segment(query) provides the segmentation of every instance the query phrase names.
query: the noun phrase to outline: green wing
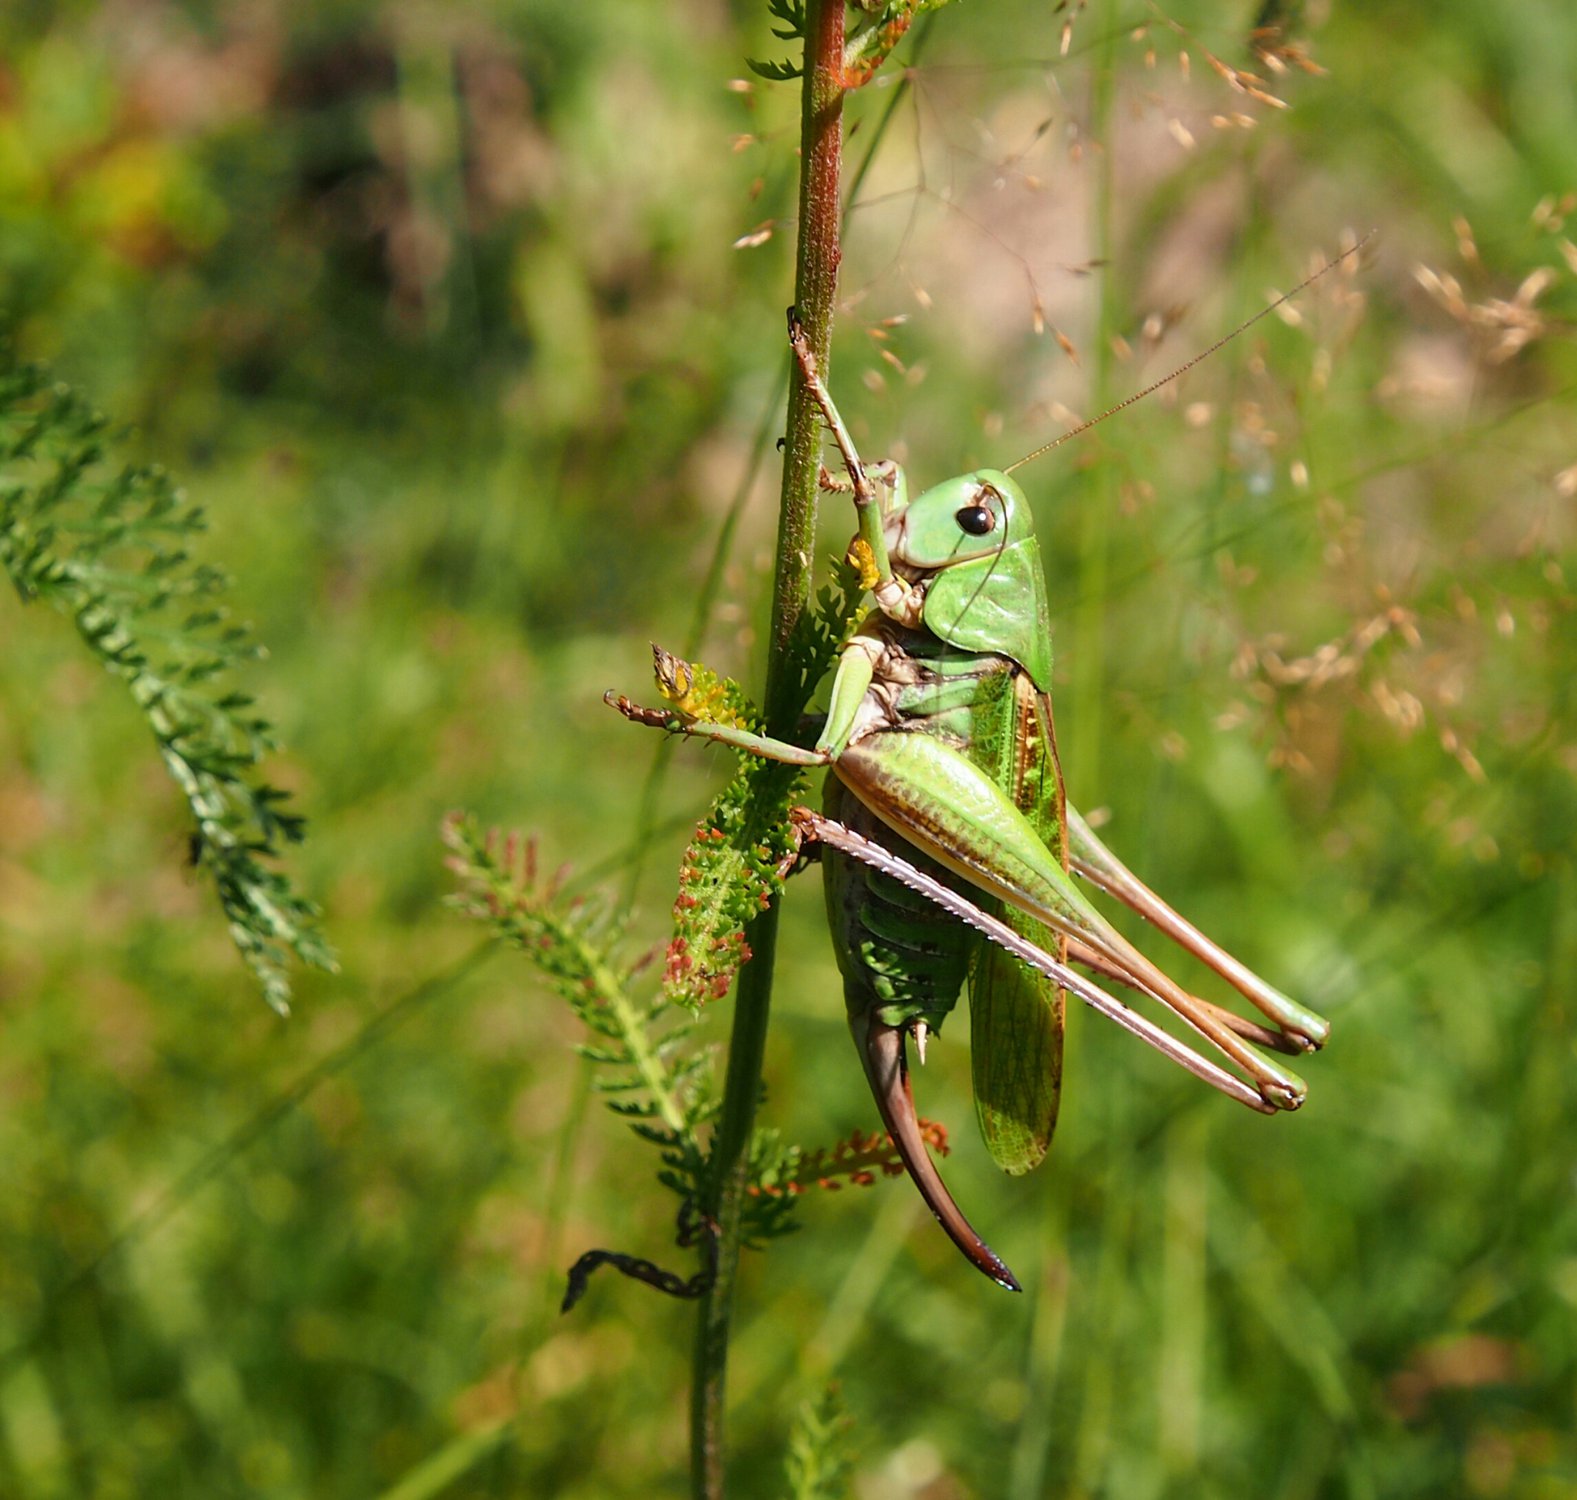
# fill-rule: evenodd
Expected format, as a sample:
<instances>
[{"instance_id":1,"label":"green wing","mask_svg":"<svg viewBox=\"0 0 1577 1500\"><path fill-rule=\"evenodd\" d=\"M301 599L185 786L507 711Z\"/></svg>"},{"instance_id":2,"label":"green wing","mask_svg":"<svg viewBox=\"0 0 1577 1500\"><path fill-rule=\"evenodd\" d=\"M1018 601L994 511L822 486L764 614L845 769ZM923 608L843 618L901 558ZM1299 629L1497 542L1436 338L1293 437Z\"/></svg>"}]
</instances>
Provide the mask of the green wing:
<instances>
[{"instance_id":1,"label":"green wing","mask_svg":"<svg viewBox=\"0 0 1577 1500\"><path fill-rule=\"evenodd\" d=\"M1052 1138L1060 1097L1065 1009L1065 992L994 945L981 939L975 948L970 978L973 1086L978 1122L989 1151L1005 1172L1017 1175L1031 1170L1044 1158ZM1010 793L1058 861L1066 867L1064 796L1048 697L1036 691L1026 674L1016 676L1014 693L1004 694L997 712L979 715L969 756ZM1066 942L1040 923L1000 902L982 902L1021 936L1057 958L1066 958Z\"/></svg>"}]
</instances>

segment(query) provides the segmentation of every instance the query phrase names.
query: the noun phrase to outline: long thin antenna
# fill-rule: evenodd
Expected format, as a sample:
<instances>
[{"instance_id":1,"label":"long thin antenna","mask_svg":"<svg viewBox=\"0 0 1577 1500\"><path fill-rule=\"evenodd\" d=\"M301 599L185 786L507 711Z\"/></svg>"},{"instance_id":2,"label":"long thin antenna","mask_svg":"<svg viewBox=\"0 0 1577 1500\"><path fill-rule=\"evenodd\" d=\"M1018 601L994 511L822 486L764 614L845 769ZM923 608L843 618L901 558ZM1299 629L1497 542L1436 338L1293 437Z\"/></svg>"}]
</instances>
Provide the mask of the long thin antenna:
<instances>
[{"instance_id":1,"label":"long thin antenna","mask_svg":"<svg viewBox=\"0 0 1577 1500\"><path fill-rule=\"evenodd\" d=\"M1211 356L1269 314L1298 295L1326 273L1358 253L1378 232L1372 229L1352 246L1321 266L1296 286L1267 305L1225 336L1160 379L1094 417L1089 419L1006 467L1003 472L1010 473L1147 397Z\"/></svg>"}]
</instances>

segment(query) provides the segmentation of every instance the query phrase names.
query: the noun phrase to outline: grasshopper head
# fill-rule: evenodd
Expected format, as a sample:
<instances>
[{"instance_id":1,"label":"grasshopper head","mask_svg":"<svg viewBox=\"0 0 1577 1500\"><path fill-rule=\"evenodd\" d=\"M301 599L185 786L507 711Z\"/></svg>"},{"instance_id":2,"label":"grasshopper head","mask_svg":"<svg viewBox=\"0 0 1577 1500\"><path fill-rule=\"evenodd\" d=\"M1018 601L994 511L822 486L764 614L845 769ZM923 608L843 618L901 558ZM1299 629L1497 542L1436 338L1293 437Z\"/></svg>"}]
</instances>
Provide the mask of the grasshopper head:
<instances>
[{"instance_id":1,"label":"grasshopper head","mask_svg":"<svg viewBox=\"0 0 1577 1500\"><path fill-rule=\"evenodd\" d=\"M1045 584L1029 506L1020 486L1000 470L983 469L946 481L924 492L888 519L885 531L893 569L912 583L926 583L923 623L936 637L963 650L999 654L1017 662L1042 692L1051 691L1051 653Z\"/></svg>"},{"instance_id":2,"label":"grasshopper head","mask_svg":"<svg viewBox=\"0 0 1577 1500\"><path fill-rule=\"evenodd\" d=\"M1017 483L1000 470L984 469L950 479L920 494L887 522L889 551L893 565L914 579L939 570L998 555L1034 533L1026 498Z\"/></svg>"}]
</instances>

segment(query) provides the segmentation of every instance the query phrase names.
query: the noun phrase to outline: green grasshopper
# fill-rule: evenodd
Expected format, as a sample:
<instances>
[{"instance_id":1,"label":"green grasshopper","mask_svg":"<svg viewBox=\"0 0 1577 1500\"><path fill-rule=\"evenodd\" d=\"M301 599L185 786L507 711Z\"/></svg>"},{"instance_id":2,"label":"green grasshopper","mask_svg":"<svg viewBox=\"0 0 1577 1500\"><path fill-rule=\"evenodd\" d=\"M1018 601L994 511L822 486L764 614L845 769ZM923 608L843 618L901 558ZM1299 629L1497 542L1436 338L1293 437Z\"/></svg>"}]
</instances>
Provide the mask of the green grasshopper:
<instances>
[{"instance_id":1,"label":"green grasshopper","mask_svg":"<svg viewBox=\"0 0 1577 1500\"><path fill-rule=\"evenodd\" d=\"M896 464L863 465L791 310L790 335L795 357L841 453L848 482L823 478L825 488L852 490L860 529L851 549L876 604L840 652L824 728L810 750L676 709L642 709L610 693L608 699L630 718L797 766L828 767L823 814L796 807L792 815L799 839L821 844L828 914L851 1028L882 1119L925 1202L967 1259L1001 1285L1018 1291L1015 1276L971 1226L943 1182L921 1139L909 1079L907 1042L913 1039L920 1059L968 980L974 1093L981 1132L996 1162L1012 1175L1030 1171L1047 1153L1058 1110L1066 992L1072 992L1220 1090L1265 1113L1296 1109L1306 1097L1302 1079L1253 1044L1296 1055L1324 1044L1329 1024L1269 985L1203 935L1129 872L1066 801L1052 718L1050 619L1041 561L1025 494L1005 470L982 469L947 480L912 499ZM1074 884L1074 873L1133 908L1234 986L1271 1022L1266 1027L1191 995L1142 955L1101 916ZM1221 1053L1235 1073L1193 1051L1069 966L1072 962L1159 1002ZM659 678L683 678L689 667L659 652ZM959 920L936 920L937 907Z\"/></svg>"}]
</instances>

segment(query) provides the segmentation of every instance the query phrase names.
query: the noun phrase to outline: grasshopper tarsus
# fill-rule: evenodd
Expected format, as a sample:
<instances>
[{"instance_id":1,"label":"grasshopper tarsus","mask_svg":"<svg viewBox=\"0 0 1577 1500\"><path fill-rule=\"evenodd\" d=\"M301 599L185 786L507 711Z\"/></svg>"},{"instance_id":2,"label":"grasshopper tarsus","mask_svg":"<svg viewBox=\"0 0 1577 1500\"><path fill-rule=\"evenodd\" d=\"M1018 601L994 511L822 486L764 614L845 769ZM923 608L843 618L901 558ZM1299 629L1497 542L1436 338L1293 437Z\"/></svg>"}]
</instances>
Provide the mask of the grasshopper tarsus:
<instances>
[{"instance_id":1,"label":"grasshopper tarsus","mask_svg":"<svg viewBox=\"0 0 1577 1500\"><path fill-rule=\"evenodd\" d=\"M1267 1102L1278 1111L1290 1113L1301 1108L1306 1101L1307 1093L1301 1082L1298 1087L1284 1086L1272 1083L1262 1085L1261 1091Z\"/></svg>"},{"instance_id":2,"label":"grasshopper tarsus","mask_svg":"<svg viewBox=\"0 0 1577 1500\"><path fill-rule=\"evenodd\" d=\"M851 480L834 475L824 463L819 466L818 487L822 492L832 494L852 494L854 487Z\"/></svg>"},{"instance_id":3,"label":"grasshopper tarsus","mask_svg":"<svg viewBox=\"0 0 1577 1500\"><path fill-rule=\"evenodd\" d=\"M1195 996L1195 1003L1205 1012L1237 1035L1255 1044L1288 1056L1303 1056L1315 1050L1317 1045L1301 1034L1287 1032L1262 1024ZM1106 979L1147 994L1130 973L1104 958L1093 949L1075 940L1069 940L1068 960Z\"/></svg>"},{"instance_id":4,"label":"grasshopper tarsus","mask_svg":"<svg viewBox=\"0 0 1577 1500\"><path fill-rule=\"evenodd\" d=\"M670 728L676 716L673 710L660 708L647 708L635 703L626 696L610 688L603 696L603 701L630 721L657 728Z\"/></svg>"},{"instance_id":5,"label":"grasshopper tarsus","mask_svg":"<svg viewBox=\"0 0 1577 1500\"><path fill-rule=\"evenodd\" d=\"M791 305L786 312L788 335L791 349L807 383L814 384L817 378L817 365L796 306Z\"/></svg>"}]
</instances>

